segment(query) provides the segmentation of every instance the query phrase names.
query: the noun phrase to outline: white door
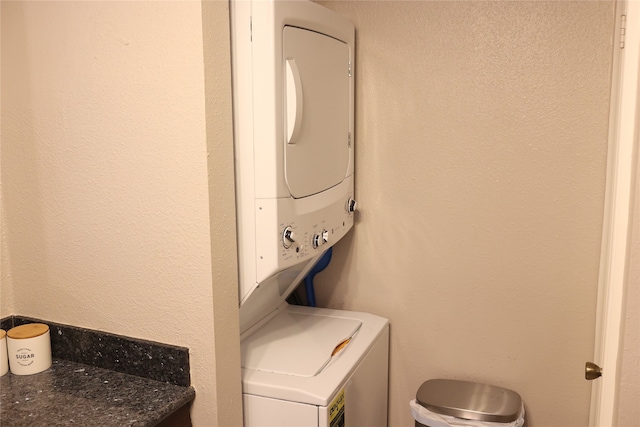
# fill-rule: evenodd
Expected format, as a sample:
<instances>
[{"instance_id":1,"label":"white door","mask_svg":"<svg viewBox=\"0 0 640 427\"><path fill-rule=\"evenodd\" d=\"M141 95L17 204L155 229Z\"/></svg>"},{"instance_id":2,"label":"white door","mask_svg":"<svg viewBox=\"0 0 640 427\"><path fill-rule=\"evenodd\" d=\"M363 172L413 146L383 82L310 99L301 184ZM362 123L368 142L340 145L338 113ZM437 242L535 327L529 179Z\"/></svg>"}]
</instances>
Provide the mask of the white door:
<instances>
[{"instance_id":1,"label":"white door","mask_svg":"<svg viewBox=\"0 0 640 427\"><path fill-rule=\"evenodd\" d=\"M609 152L601 260L594 362L602 368L603 374L593 382L590 421L590 426L601 427L615 426L617 417L616 406L618 389L619 355L622 338L621 333L622 315L625 304L625 274L630 249L628 239L631 230L630 217L632 206L635 172L634 156L638 157L638 134L640 126L638 103L639 99L640 49L640 2L632 1L621 5L618 15L618 38L621 28L625 28L624 47L617 50L614 67L620 72L614 72L611 97ZM622 15L626 23L622 22Z\"/></svg>"},{"instance_id":2,"label":"white door","mask_svg":"<svg viewBox=\"0 0 640 427\"><path fill-rule=\"evenodd\" d=\"M349 128L350 123L349 48L347 44L334 38L312 31L295 27L287 26L283 29L283 50L285 70L285 178L291 195L296 199L321 192L342 182L348 171L350 151Z\"/></svg>"}]
</instances>

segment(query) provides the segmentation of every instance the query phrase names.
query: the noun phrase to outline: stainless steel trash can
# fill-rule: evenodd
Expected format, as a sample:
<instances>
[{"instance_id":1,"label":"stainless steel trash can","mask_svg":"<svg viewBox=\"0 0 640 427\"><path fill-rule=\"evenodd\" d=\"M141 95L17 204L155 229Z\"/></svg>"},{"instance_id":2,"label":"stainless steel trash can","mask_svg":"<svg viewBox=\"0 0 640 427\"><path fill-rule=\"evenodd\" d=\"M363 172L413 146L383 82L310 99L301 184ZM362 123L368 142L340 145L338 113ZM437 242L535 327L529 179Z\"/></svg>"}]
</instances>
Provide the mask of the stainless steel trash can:
<instances>
[{"instance_id":1,"label":"stainless steel trash can","mask_svg":"<svg viewBox=\"0 0 640 427\"><path fill-rule=\"evenodd\" d=\"M449 425L464 426L477 426L485 422L497 423L506 426L521 426L524 422L524 409L520 395L514 391L490 385L472 382L443 379L433 379L423 383L417 392L415 401L411 402L416 427L441 427Z\"/></svg>"}]
</instances>

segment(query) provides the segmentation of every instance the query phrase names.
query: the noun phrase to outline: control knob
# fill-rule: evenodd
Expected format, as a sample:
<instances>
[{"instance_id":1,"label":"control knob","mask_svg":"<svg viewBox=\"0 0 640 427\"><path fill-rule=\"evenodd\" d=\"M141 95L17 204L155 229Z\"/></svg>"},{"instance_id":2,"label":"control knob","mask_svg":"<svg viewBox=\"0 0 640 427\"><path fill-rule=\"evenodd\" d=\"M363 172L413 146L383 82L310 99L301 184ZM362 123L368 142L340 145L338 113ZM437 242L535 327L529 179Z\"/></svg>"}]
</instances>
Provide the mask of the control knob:
<instances>
[{"instance_id":1,"label":"control knob","mask_svg":"<svg viewBox=\"0 0 640 427\"><path fill-rule=\"evenodd\" d=\"M357 204L357 203L353 198L349 198L347 202L347 210L350 214L351 213L355 212Z\"/></svg>"},{"instance_id":2,"label":"control knob","mask_svg":"<svg viewBox=\"0 0 640 427\"><path fill-rule=\"evenodd\" d=\"M318 233L313 236L312 243L313 248L318 248L318 247L323 245L328 242L329 238L329 232L326 230L324 230L320 233Z\"/></svg>"},{"instance_id":3,"label":"control knob","mask_svg":"<svg viewBox=\"0 0 640 427\"><path fill-rule=\"evenodd\" d=\"M282 234L282 240L283 246L288 250L295 241L296 236L291 227L292 226L287 226L284 230Z\"/></svg>"}]
</instances>

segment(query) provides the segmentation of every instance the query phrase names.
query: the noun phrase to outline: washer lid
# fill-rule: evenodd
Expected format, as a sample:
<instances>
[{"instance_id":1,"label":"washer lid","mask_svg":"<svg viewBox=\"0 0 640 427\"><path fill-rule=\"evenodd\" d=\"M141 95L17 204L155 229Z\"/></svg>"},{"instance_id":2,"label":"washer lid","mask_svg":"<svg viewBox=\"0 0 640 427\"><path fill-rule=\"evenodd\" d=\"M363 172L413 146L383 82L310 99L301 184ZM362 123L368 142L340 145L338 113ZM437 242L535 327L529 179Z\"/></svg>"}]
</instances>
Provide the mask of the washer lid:
<instances>
[{"instance_id":1,"label":"washer lid","mask_svg":"<svg viewBox=\"0 0 640 427\"><path fill-rule=\"evenodd\" d=\"M514 421L519 417L521 406L521 398L519 394L510 390L494 386L472 382L442 379L433 379L423 383L417 392L416 400L419 404L433 412L465 419L472 420L507 423Z\"/></svg>"},{"instance_id":2,"label":"washer lid","mask_svg":"<svg viewBox=\"0 0 640 427\"><path fill-rule=\"evenodd\" d=\"M318 374L349 344L350 340L360 329L362 322L356 319L299 313L285 311L279 314L250 336L243 340L241 344L242 360L242 368L266 372L304 377L312 377Z\"/></svg>"}]
</instances>

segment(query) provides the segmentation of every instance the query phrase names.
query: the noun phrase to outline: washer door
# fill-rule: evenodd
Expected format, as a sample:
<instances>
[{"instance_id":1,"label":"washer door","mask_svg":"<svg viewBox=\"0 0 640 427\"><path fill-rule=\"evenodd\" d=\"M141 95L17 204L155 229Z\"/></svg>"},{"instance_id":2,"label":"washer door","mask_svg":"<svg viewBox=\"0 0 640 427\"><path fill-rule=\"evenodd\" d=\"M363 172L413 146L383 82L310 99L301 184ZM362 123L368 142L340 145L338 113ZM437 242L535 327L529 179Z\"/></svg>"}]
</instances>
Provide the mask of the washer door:
<instances>
[{"instance_id":1,"label":"washer door","mask_svg":"<svg viewBox=\"0 0 640 427\"><path fill-rule=\"evenodd\" d=\"M291 195L295 198L300 198L321 192L342 182L347 174L350 160L349 110L349 49L347 44L328 36L312 31L286 25L283 30L284 78L285 97L284 108L285 179Z\"/></svg>"}]
</instances>

